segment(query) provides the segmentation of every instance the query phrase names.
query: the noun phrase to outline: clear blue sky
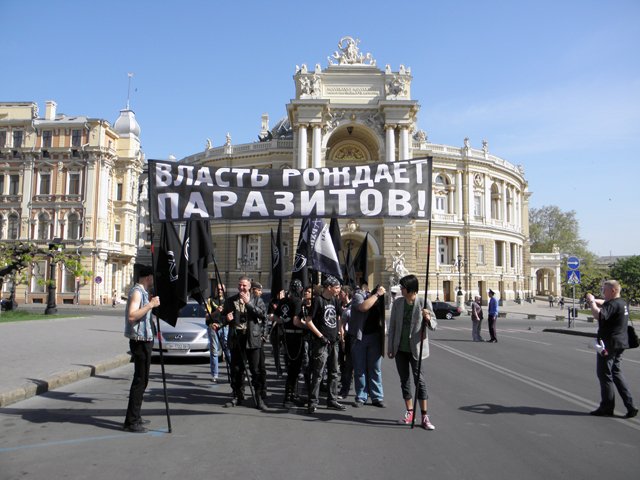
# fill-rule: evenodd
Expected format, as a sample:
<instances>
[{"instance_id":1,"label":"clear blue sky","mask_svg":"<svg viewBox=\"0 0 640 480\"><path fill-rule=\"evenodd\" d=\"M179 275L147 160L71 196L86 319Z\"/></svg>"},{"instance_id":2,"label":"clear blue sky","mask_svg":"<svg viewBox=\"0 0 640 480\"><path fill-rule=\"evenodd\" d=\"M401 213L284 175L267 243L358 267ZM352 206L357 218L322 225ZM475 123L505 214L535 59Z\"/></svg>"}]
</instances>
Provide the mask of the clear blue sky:
<instances>
[{"instance_id":1,"label":"clear blue sky","mask_svg":"<svg viewBox=\"0 0 640 480\"><path fill-rule=\"evenodd\" d=\"M640 163L638 158L640 139L640 0L434 1L260 1L210 2L185 0L178 2L118 0L108 2L0 0L1 46L0 101L37 101L43 113L45 100L54 99L60 113L105 118L114 122L127 101L127 72L133 72L131 103L142 129L141 138L147 158L181 157L203 150L208 137L215 146L222 145L228 131L234 144L256 141L262 113L269 113L272 125L286 114L285 106L295 93L292 77L296 63L327 66L327 56L337 49L337 41L345 34L361 39L360 50L372 53L379 67L409 65L413 73L412 96L420 102L419 124L432 142L460 146L468 135L472 146L480 149L482 139L488 139L490 152L524 168L532 193L531 206L556 205L565 211L576 210L582 236L597 255L640 255Z\"/></svg>"}]
</instances>

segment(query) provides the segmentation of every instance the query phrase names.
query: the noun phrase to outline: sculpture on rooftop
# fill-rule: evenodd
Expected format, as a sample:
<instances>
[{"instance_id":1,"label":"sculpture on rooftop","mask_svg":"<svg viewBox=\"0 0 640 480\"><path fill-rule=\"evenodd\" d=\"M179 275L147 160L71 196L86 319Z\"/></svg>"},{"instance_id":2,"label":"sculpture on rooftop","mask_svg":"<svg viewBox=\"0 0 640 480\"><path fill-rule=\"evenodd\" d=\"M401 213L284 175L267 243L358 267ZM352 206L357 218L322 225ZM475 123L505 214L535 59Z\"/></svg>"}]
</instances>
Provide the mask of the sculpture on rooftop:
<instances>
[{"instance_id":1,"label":"sculpture on rooftop","mask_svg":"<svg viewBox=\"0 0 640 480\"><path fill-rule=\"evenodd\" d=\"M341 38L338 44L339 50L334 52L328 59L330 65L336 65L335 61L340 65L370 65L375 66L376 62L372 57L370 53L364 54L359 51L358 45L361 40L346 36Z\"/></svg>"}]
</instances>

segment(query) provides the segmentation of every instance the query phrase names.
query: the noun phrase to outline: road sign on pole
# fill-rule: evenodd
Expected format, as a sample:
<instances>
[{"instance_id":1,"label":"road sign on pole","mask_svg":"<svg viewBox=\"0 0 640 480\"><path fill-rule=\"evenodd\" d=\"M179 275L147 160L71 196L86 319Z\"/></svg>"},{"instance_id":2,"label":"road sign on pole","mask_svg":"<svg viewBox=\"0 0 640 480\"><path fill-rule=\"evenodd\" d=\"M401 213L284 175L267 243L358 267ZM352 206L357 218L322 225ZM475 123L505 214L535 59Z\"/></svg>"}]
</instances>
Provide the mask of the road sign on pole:
<instances>
[{"instance_id":1,"label":"road sign on pole","mask_svg":"<svg viewBox=\"0 0 640 480\"><path fill-rule=\"evenodd\" d=\"M571 256L567 258L567 266L569 270L576 270L579 268L580 264L579 258L575 256Z\"/></svg>"},{"instance_id":2,"label":"road sign on pole","mask_svg":"<svg viewBox=\"0 0 640 480\"><path fill-rule=\"evenodd\" d=\"M567 284L572 285L580 284L581 282L580 271L578 270L569 270L571 271L567 271Z\"/></svg>"}]
</instances>

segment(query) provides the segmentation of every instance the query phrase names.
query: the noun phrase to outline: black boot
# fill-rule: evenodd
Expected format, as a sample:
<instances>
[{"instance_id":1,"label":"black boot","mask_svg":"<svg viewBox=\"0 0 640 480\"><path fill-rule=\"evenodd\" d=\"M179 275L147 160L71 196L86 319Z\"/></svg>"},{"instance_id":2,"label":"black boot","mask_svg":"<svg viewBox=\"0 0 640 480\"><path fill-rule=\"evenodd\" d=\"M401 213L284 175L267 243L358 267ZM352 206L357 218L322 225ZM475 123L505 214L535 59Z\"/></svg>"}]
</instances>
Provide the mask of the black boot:
<instances>
[{"instance_id":1,"label":"black boot","mask_svg":"<svg viewBox=\"0 0 640 480\"><path fill-rule=\"evenodd\" d=\"M265 411L267 410L267 406L263 398L262 393L263 392L256 392L256 407L258 410ZM266 395L263 397L266 398Z\"/></svg>"},{"instance_id":2,"label":"black boot","mask_svg":"<svg viewBox=\"0 0 640 480\"><path fill-rule=\"evenodd\" d=\"M293 406L291 402L292 393L288 385L285 387L285 391L283 401L283 405L282 403L283 408L290 408Z\"/></svg>"}]
</instances>

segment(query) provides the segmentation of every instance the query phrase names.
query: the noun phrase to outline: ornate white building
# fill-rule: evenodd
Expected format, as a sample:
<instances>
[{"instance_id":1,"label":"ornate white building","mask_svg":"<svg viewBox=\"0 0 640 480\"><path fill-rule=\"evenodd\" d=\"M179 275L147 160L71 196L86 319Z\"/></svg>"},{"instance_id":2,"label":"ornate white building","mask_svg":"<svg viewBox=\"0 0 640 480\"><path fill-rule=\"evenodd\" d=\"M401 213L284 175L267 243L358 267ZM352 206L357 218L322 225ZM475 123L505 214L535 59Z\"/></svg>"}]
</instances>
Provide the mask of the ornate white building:
<instances>
[{"instance_id":1,"label":"ornate white building","mask_svg":"<svg viewBox=\"0 0 640 480\"><path fill-rule=\"evenodd\" d=\"M432 299L452 301L460 289L465 299L478 294L485 298L488 288L500 293L500 298L509 300L547 292L558 293L559 260L532 266L528 243L528 187L523 168L492 154L486 141L477 149L465 137L460 147L433 143L417 123L420 106L412 97L412 70L402 65L395 71L388 65L380 69L371 54L359 51L359 40L344 36L326 66L295 66L295 98L286 106L287 116L270 128L268 115L263 115L258 143L233 144L229 133L223 146L213 147L208 139L205 150L181 160L195 165L224 166L289 167L304 168L393 161L429 156L433 157L433 183L432 232L429 275L429 294ZM398 257L402 257L402 266L419 277L424 286L427 258L428 222L424 220L401 221L384 219L354 218L341 222L343 240L356 250L369 232L369 284L392 284ZM246 273L263 282L268 282L270 267L270 229L276 225L268 221L219 222L212 228L217 260L224 281L233 285L240 274ZM290 220L286 223L285 246L288 259L292 258L299 233L299 221Z\"/></svg>"}]
</instances>

